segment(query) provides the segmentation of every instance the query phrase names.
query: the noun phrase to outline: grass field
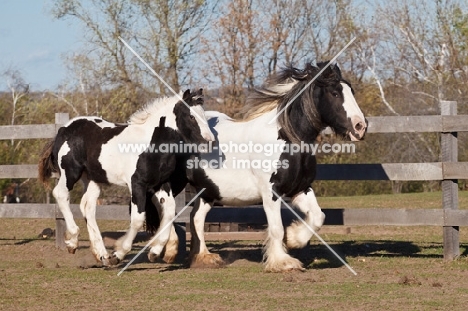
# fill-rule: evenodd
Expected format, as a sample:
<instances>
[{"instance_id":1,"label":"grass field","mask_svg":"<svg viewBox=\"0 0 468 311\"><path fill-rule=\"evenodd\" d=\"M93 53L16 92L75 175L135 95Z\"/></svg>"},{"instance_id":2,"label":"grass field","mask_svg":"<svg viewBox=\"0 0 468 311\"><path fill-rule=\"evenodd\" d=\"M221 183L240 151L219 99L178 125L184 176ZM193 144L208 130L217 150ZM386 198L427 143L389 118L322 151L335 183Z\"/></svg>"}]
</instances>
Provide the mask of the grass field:
<instances>
[{"instance_id":1,"label":"grass field","mask_svg":"<svg viewBox=\"0 0 468 311\"><path fill-rule=\"evenodd\" d=\"M100 268L90 254L84 221L77 221L82 230L80 247L74 255L56 249L53 239L42 240L36 236L45 228L54 226L54 220L22 219L0 219L0 310L53 310L64 309L103 310L161 310L165 309L194 310L459 310L465 310L468 297L468 235L464 227L460 229L461 257L452 263L442 260L442 229L437 227L405 227L365 226L353 227L349 229L325 227L321 235L349 264L358 273L356 277L336 260L316 239L312 239L310 246L294 253L307 267L306 271L275 274L262 272L261 242L224 241L208 244L212 251L220 253L227 263L226 268L209 270L187 269L181 264L173 265L148 263L145 253L118 278L117 274L123 266L110 269ZM379 196L318 198L322 207L397 207L440 208L441 193ZM127 228L128 222L100 221L102 232ZM460 208L467 208L468 196L460 192ZM128 259L135 255L145 244L137 243Z\"/></svg>"}]
</instances>

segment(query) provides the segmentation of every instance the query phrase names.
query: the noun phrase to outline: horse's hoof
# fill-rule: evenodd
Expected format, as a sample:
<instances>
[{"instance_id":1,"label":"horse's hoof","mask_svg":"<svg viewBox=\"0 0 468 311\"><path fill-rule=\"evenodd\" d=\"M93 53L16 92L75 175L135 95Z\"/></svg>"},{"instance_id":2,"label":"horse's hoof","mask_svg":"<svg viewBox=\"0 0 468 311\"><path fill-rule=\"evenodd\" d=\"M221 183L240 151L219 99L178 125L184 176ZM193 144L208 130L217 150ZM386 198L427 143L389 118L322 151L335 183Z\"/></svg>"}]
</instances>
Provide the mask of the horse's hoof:
<instances>
[{"instance_id":1,"label":"horse's hoof","mask_svg":"<svg viewBox=\"0 0 468 311\"><path fill-rule=\"evenodd\" d=\"M302 264L298 259L288 256L281 260L273 260L267 259L264 270L266 272L271 272L276 273L280 272L295 271L293 270L300 271L305 271L305 270L302 265Z\"/></svg>"},{"instance_id":2,"label":"horse's hoof","mask_svg":"<svg viewBox=\"0 0 468 311\"><path fill-rule=\"evenodd\" d=\"M108 258L108 266L113 266L117 265L122 261L114 254L113 253L112 257ZM104 262L103 263L104 265Z\"/></svg>"},{"instance_id":3,"label":"horse's hoof","mask_svg":"<svg viewBox=\"0 0 468 311\"><path fill-rule=\"evenodd\" d=\"M176 259L178 252L178 240L169 240L165 247L164 247L162 252L160 256L164 262L169 264L173 263Z\"/></svg>"},{"instance_id":4,"label":"horse's hoof","mask_svg":"<svg viewBox=\"0 0 468 311\"><path fill-rule=\"evenodd\" d=\"M203 253L205 254L198 254L191 256L191 259L190 268L220 268L225 266L225 262L223 260L219 255L220 254L207 253Z\"/></svg>"},{"instance_id":5,"label":"horse's hoof","mask_svg":"<svg viewBox=\"0 0 468 311\"><path fill-rule=\"evenodd\" d=\"M177 254L175 255L170 255L166 254L162 259L165 263L171 264L172 263L176 260Z\"/></svg>"},{"instance_id":6,"label":"horse's hoof","mask_svg":"<svg viewBox=\"0 0 468 311\"><path fill-rule=\"evenodd\" d=\"M157 261L159 257L157 254L150 252L148 254L148 258L150 262L154 263L157 262Z\"/></svg>"},{"instance_id":7,"label":"horse's hoof","mask_svg":"<svg viewBox=\"0 0 468 311\"><path fill-rule=\"evenodd\" d=\"M71 254L75 254L76 250L76 248L72 247L67 247L68 252Z\"/></svg>"},{"instance_id":8,"label":"horse's hoof","mask_svg":"<svg viewBox=\"0 0 468 311\"><path fill-rule=\"evenodd\" d=\"M102 257L101 256L100 261L104 267L108 267L112 265L110 261L110 258L108 257Z\"/></svg>"}]
</instances>

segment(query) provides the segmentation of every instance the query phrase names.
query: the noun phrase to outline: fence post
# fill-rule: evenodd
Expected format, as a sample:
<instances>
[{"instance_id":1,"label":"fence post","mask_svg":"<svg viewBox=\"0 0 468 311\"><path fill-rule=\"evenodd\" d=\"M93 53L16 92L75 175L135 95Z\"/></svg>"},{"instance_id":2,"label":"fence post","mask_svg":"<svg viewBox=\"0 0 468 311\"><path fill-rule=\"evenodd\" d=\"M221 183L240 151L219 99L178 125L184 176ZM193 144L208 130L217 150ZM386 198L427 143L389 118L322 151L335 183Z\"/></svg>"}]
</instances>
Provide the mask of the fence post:
<instances>
[{"instance_id":1,"label":"fence post","mask_svg":"<svg viewBox=\"0 0 468 311\"><path fill-rule=\"evenodd\" d=\"M56 229L55 230L56 243L56 247L62 250L66 248L65 240L66 226L65 221L63 217L60 212L57 204L55 204ZM55 116L56 132L58 132L58 129L69 121L69 117L68 113L56 113Z\"/></svg>"},{"instance_id":2,"label":"fence post","mask_svg":"<svg viewBox=\"0 0 468 311\"><path fill-rule=\"evenodd\" d=\"M443 229L444 251L444 260L453 260L460 256L459 241L459 226L444 226ZM458 155L457 132L450 132L448 133L441 133L441 162L458 162ZM442 181L443 209L458 209L458 180L444 180ZM441 101L441 115L457 115L457 102L453 101Z\"/></svg>"}]
</instances>

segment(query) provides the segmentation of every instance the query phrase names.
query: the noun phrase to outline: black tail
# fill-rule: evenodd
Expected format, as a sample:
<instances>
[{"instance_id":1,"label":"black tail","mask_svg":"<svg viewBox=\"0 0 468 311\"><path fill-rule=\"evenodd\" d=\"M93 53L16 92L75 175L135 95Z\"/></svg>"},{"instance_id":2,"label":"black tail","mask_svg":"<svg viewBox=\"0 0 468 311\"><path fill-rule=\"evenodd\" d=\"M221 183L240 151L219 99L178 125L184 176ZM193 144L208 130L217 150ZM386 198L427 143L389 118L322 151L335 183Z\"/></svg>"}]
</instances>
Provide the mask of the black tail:
<instances>
[{"instance_id":1,"label":"black tail","mask_svg":"<svg viewBox=\"0 0 468 311\"><path fill-rule=\"evenodd\" d=\"M49 188L49 180L53 172L59 172L57 165L54 161L52 152L54 147L55 139L48 142L45 146L41 154L38 166L38 178L41 183L43 183L46 188Z\"/></svg>"},{"instance_id":2,"label":"black tail","mask_svg":"<svg viewBox=\"0 0 468 311\"><path fill-rule=\"evenodd\" d=\"M153 197L155 193L153 190L149 190L146 194L146 209L145 207L146 214L145 229L148 233L152 235L156 233L160 225L160 216L156 206L154 204L152 200Z\"/></svg>"}]
</instances>

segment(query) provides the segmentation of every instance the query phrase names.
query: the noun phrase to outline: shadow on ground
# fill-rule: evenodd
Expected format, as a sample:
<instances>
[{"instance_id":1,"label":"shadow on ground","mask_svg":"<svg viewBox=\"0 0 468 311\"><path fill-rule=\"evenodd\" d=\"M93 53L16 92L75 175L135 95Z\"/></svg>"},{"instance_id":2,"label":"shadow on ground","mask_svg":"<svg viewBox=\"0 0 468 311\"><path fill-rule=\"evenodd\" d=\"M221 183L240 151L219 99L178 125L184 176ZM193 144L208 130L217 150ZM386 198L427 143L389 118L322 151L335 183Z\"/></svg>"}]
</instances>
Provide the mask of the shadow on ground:
<instances>
[{"instance_id":1,"label":"shadow on ground","mask_svg":"<svg viewBox=\"0 0 468 311\"><path fill-rule=\"evenodd\" d=\"M443 258L443 255L437 252L443 248L442 243L428 243L422 246L406 241L383 240L379 241L345 241L331 244L332 249L344 260L350 257L394 257L417 258ZM260 262L263 257L262 248L261 244L247 244L243 242L230 241L225 243L215 243L207 246L213 251L220 254L227 264L231 264L237 260L243 259L255 262ZM309 266L315 268L335 268L344 266L330 251L326 246L319 244L313 244L300 249L289 250L289 253L303 262L305 266ZM466 250L461 256L468 255L466 248L462 248Z\"/></svg>"},{"instance_id":2,"label":"shadow on ground","mask_svg":"<svg viewBox=\"0 0 468 311\"><path fill-rule=\"evenodd\" d=\"M442 252L443 244L438 242L419 243L420 245L407 241L381 240L379 241L349 241L335 242L330 245L337 254L347 262L347 258L364 257L377 257L434 258L443 258ZM208 242L207 245L211 252L219 254L223 259L227 265L232 264L239 260L245 260L259 263L263 260L262 243L258 241L228 241L224 242ZM327 247L314 240L313 244L307 246L302 249L298 249L290 250L289 253L303 262L305 267L316 269L335 268L344 266L329 250ZM162 272L184 269L188 268L187 263L187 252L179 255L175 264L168 265L161 261L151 265L147 257L147 249L133 262L135 264L140 263L148 263L148 265L140 266L129 266L126 270L131 271L150 269L157 269ZM144 247L142 246L133 245L132 254L129 254L121 264L114 268L120 270ZM462 256L468 256L468 247L461 245ZM189 242L187 242L187 249L189 249ZM145 241L142 237L139 242Z\"/></svg>"}]
</instances>

